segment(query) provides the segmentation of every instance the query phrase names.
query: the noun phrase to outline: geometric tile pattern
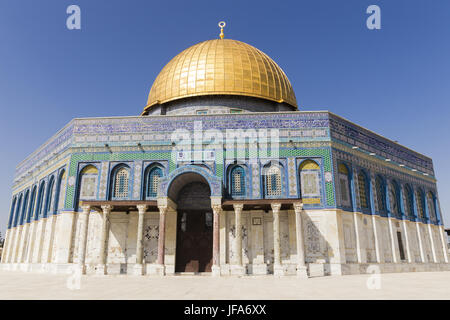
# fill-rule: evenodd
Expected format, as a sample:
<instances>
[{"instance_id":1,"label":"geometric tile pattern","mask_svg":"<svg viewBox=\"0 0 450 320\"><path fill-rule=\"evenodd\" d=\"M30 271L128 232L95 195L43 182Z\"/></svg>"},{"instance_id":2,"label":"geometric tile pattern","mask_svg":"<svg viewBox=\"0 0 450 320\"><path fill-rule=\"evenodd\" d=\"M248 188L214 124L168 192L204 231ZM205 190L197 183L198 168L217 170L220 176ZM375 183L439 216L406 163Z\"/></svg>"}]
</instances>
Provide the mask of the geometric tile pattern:
<instances>
[{"instance_id":1,"label":"geometric tile pattern","mask_svg":"<svg viewBox=\"0 0 450 320\"><path fill-rule=\"evenodd\" d=\"M95 164L99 170L98 199L106 199L110 162L133 162L134 166L130 169L131 199L140 199L143 161L166 161L169 175L180 168L180 164L172 155L171 133L177 129L194 130L195 123L201 121L202 130L213 129L224 134L228 129L257 130L279 129L279 152L272 154L272 150L260 150L259 154L245 150L246 157L253 157L252 161L244 161L250 175L246 181L246 186L252 199L261 198L260 165L265 164L270 157L278 156L283 167L282 176L283 197L295 197L299 194L298 187L298 170L299 160L311 158L320 163L319 181L324 202L322 207L332 208L336 206L336 197L339 198L340 190L336 190L337 162L344 161L350 163L355 175L357 168L364 168L370 175L373 187L375 174L400 181L403 186L406 182L437 194L433 168L431 159L395 143L359 126L328 112L280 112L270 113L219 114L204 116L187 115L164 117L137 117L82 119L75 119L19 165L16 170L14 186L15 194L23 191L21 185L29 187L32 183L31 178L50 169L47 165L57 156L70 157L64 206L67 211L74 207L79 162ZM225 181L225 163L224 156L233 153L243 146L237 146L231 150L215 149L215 161L208 161L209 171L220 181ZM358 208L360 205L359 193L355 192ZM358 181L354 179L354 188L358 190ZM373 199L373 205L377 206L377 200Z\"/></svg>"}]
</instances>

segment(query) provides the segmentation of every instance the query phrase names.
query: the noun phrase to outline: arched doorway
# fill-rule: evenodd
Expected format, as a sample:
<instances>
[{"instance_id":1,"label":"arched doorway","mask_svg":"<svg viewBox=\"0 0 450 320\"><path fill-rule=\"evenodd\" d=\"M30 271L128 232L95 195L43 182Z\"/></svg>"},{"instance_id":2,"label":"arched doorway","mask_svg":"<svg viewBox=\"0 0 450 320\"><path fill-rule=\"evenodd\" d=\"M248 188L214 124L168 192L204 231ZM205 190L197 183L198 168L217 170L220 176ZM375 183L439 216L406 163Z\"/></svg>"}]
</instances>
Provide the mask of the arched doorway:
<instances>
[{"instance_id":1,"label":"arched doorway","mask_svg":"<svg viewBox=\"0 0 450 320\"><path fill-rule=\"evenodd\" d=\"M175 272L211 272L213 248L213 217L211 207L211 192L208 182L201 175L194 173L186 173L174 180L169 191L169 193L177 204L177 230L176 251Z\"/></svg>"}]
</instances>

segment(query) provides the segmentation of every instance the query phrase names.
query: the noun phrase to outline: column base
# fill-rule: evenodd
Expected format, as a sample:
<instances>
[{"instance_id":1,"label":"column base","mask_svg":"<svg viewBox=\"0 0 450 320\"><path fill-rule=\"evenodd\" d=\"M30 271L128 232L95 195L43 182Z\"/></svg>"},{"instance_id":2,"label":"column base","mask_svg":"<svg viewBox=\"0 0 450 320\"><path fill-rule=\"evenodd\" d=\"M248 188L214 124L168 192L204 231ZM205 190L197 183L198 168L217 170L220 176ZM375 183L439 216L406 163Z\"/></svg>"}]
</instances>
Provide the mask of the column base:
<instances>
[{"instance_id":1,"label":"column base","mask_svg":"<svg viewBox=\"0 0 450 320\"><path fill-rule=\"evenodd\" d=\"M274 271L274 276L282 276L286 275L286 271L283 267L282 265L274 265L273 269Z\"/></svg>"},{"instance_id":2,"label":"column base","mask_svg":"<svg viewBox=\"0 0 450 320\"><path fill-rule=\"evenodd\" d=\"M214 277L218 277L221 276L221 267L217 265L213 265L211 269L212 273L213 278Z\"/></svg>"},{"instance_id":3,"label":"column base","mask_svg":"<svg viewBox=\"0 0 450 320\"><path fill-rule=\"evenodd\" d=\"M51 273L56 274L62 273L63 274L69 274L73 272L73 265L68 263L56 263L51 265Z\"/></svg>"},{"instance_id":4,"label":"column base","mask_svg":"<svg viewBox=\"0 0 450 320\"><path fill-rule=\"evenodd\" d=\"M267 264L263 263L261 264L253 264L252 267L252 274L257 275L267 275L268 273L268 268Z\"/></svg>"},{"instance_id":5,"label":"column base","mask_svg":"<svg viewBox=\"0 0 450 320\"><path fill-rule=\"evenodd\" d=\"M244 266L236 265L231 265L230 270L230 275L233 275L242 276L246 274L246 268Z\"/></svg>"},{"instance_id":6,"label":"column base","mask_svg":"<svg viewBox=\"0 0 450 320\"><path fill-rule=\"evenodd\" d=\"M46 273L51 271L51 264L49 263L45 263L41 265L41 272Z\"/></svg>"},{"instance_id":7,"label":"column base","mask_svg":"<svg viewBox=\"0 0 450 320\"><path fill-rule=\"evenodd\" d=\"M144 275L144 272L145 268L143 264L135 264L133 268L133 274L136 275Z\"/></svg>"},{"instance_id":8,"label":"column base","mask_svg":"<svg viewBox=\"0 0 450 320\"><path fill-rule=\"evenodd\" d=\"M325 268L324 264L318 263L309 263L309 273L310 277L321 277L325 276Z\"/></svg>"},{"instance_id":9,"label":"column base","mask_svg":"<svg viewBox=\"0 0 450 320\"><path fill-rule=\"evenodd\" d=\"M86 274L86 266L85 264L81 265L78 264L74 266L73 270L74 272L79 274L84 275Z\"/></svg>"},{"instance_id":10,"label":"column base","mask_svg":"<svg viewBox=\"0 0 450 320\"><path fill-rule=\"evenodd\" d=\"M107 275L107 266L104 264L100 264L95 267L96 272L95 270L96 275Z\"/></svg>"},{"instance_id":11,"label":"column base","mask_svg":"<svg viewBox=\"0 0 450 320\"><path fill-rule=\"evenodd\" d=\"M165 265L161 265L159 264L154 266L154 271L156 275L163 276L165 275Z\"/></svg>"},{"instance_id":12,"label":"column base","mask_svg":"<svg viewBox=\"0 0 450 320\"><path fill-rule=\"evenodd\" d=\"M329 265L330 271L329 269L330 275L343 275L342 264L336 263L330 263L330 267Z\"/></svg>"},{"instance_id":13,"label":"column base","mask_svg":"<svg viewBox=\"0 0 450 320\"><path fill-rule=\"evenodd\" d=\"M298 278L308 279L308 274L307 267L302 265L298 265L296 269L296 273Z\"/></svg>"}]
</instances>

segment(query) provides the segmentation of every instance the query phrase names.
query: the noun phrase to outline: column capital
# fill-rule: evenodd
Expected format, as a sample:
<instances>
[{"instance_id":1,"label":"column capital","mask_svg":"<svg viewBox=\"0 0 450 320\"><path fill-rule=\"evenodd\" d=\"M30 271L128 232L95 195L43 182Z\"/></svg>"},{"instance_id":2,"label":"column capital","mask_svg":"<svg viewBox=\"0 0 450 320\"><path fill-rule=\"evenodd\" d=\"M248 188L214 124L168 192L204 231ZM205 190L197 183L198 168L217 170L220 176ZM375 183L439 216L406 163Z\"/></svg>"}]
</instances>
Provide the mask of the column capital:
<instances>
[{"instance_id":1,"label":"column capital","mask_svg":"<svg viewBox=\"0 0 450 320\"><path fill-rule=\"evenodd\" d=\"M235 213L241 213L243 209L244 205L245 204L233 204L233 206Z\"/></svg>"},{"instance_id":2,"label":"column capital","mask_svg":"<svg viewBox=\"0 0 450 320\"><path fill-rule=\"evenodd\" d=\"M221 204L212 204L211 207L213 211L213 213L217 213L218 214L222 213L222 208Z\"/></svg>"},{"instance_id":3,"label":"column capital","mask_svg":"<svg viewBox=\"0 0 450 320\"><path fill-rule=\"evenodd\" d=\"M104 214L109 214L113 208L113 206L111 205L101 205L101 207L103 211Z\"/></svg>"},{"instance_id":4,"label":"column capital","mask_svg":"<svg viewBox=\"0 0 450 320\"><path fill-rule=\"evenodd\" d=\"M148 207L148 205L142 204L141 205L137 205L137 207L139 214L144 214L146 211Z\"/></svg>"},{"instance_id":5,"label":"column capital","mask_svg":"<svg viewBox=\"0 0 450 320\"><path fill-rule=\"evenodd\" d=\"M303 203L299 202L294 202L293 204L294 210L297 214L297 212L301 212L303 209Z\"/></svg>"},{"instance_id":6,"label":"column capital","mask_svg":"<svg viewBox=\"0 0 450 320\"><path fill-rule=\"evenodd\" d=\"M82 205L81 207L83 211L84 214L89 214L90 210L91 210L91 206L89 205Z\"/></svg>"},{"instance_id":7,"label":"column capital","mask_svg":"<svg viewBox=\"0 0 450 320\"><path fill-rule=\"evenodd\" d=\"M166 210L169 206L174 212L177 208L177 205L168 197L161 197L157 199L157 202L158 208L165 207L166 207Z\"/></svg>"},{"instance_id":8,"label":"column capital","mask_svg":"<svg viewBox=\"0 0 450 320\"><path fill-rule=\"evenodd\" d=\"M281 203L279 203L273 202L275 203L271 203L271 207L273 212L274 213L278 214L280 210L281 206Z\"/></svg>"},{"instance_id":9,"label":"column capital","mask_svg":"<svg viewBox=\"0 0 450 320\"><path fill-rule=\"evenodd\" d=\"M158 207L160 215L165 215L167 212L169 208L168 206L162 205L158 205Z\"/></svg>"}]
</instances>

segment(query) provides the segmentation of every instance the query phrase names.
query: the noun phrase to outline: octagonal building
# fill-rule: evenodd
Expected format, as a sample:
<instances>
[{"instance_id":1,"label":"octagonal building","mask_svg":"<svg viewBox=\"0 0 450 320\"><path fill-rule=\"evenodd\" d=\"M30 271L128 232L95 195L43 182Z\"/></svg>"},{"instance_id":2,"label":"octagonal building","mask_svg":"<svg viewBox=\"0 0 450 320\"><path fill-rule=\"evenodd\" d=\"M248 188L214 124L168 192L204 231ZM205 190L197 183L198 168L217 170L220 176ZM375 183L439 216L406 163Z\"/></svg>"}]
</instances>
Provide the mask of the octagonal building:
<instances>
[{"instance_id":1,"label":"octagonal building","mask_svg":"<svg viewBox=\"0 0 450 320\"><path fill-rule=\"evenodd\" d=\"M69 273L75 271L90 274L110 274L167 275L179 273L210 273L214 276L273 274L277 276L296 275L300 277L365 273L370 265L377 265L381 272L427 271L450 270L432 159L422 155L327 111L299 111L295 93L285 72L266 54L246 43L222 38L198 43L178 54L164 67L152 85L146 105L139 116L74 119L16 167L5 245L0 266L5 270L41 271Z\"/></svg>"}]
</instances>

